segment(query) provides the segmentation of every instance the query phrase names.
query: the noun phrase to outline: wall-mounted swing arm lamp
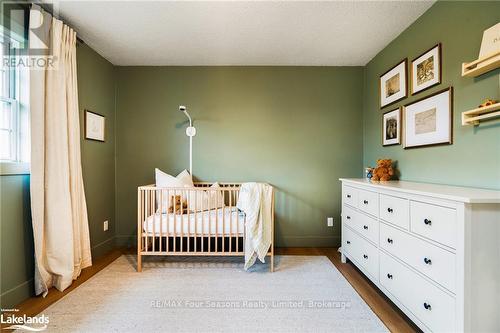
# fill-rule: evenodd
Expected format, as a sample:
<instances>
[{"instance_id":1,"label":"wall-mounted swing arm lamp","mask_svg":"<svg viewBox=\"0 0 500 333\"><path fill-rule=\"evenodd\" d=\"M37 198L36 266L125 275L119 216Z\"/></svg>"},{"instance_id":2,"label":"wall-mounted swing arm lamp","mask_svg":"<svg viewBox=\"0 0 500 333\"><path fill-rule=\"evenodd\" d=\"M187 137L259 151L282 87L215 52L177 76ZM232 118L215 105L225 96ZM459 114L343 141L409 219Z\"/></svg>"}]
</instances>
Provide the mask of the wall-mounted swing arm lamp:
<instances>
[{"instance_id":1,"label":"wall-mounted swing arm lamp","mask_svg":"<svg viewBox=\"0 0 500 333\"><path fill-rule=\"evenodd\" d=\"M193 173L192 168L192 150L193 150L192 146L193 138L196 134L196 129L192 124L192 119L187 110L186 106L181 105L180 107L179 105L179 111L183 112L187 117L189 121L189 127L186 128L186 134L189 138L189 171L192 178Z\"/></svg>"}]
</instances>

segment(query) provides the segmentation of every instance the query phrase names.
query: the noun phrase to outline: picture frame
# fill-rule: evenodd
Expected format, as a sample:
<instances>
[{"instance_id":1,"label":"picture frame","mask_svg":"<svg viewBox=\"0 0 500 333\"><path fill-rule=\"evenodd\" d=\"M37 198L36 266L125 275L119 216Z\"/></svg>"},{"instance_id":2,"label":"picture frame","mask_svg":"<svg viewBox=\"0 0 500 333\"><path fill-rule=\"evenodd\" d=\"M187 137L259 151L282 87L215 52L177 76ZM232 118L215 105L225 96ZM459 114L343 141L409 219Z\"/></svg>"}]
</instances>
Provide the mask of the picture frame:
<instances>
[{"instance_id":1,"label":"picture frame","mask_svg":"<svg viewBox=\"0 0 500 333\"><path fill-rule=\"evenodd\" d=\"M381 75L380 74L379 83L379 91L380 107L383 108L393 104L407 97L408 91L408 84L407 69L408 59L406 58Z\"/></svg>"},{"instance_id":2,"label":"picture frame","mask_svg":"<svg viewBox=\"0 0 500 333\"><path fill-rule=\"evenodd\" d=\"M404 149L442 145L448 145L453 143L453 86L447 88L408 104L403 107L403 131Z\"/></svg>"},{"instance_id":3,"label":"picture frame","mask_svg":"<svg viewBox=\"0 0 500 333\"><path fill-rule=\"evenodd\" d=\"M85 132L85 139L94 141L105 142L105 116L88 110L84 110L85 114L84 120L85 126L84 124Z\"/></svg>"},{"instance_id":4,"label":"picture frame","mask_svg":"<svg viewBox=\"0 0 500 333\"><path fill-rule=\"evenodd\" d=\"M442 47L440 42L411 61L411 95L414 95L441 83L442 79Z\"/></svg>"},{"instance_id":5,"label":"picture frame","mask_svg":"<svg viewBox=\"0 0 500 333\"><path fill-rule=\"evenodd\" d=\"M397 145L401 144L401 132L402 134L401 125L401 107L393 110L386 112L382 115L382 145L385 146Z\"/></svg>"}]
</instances>

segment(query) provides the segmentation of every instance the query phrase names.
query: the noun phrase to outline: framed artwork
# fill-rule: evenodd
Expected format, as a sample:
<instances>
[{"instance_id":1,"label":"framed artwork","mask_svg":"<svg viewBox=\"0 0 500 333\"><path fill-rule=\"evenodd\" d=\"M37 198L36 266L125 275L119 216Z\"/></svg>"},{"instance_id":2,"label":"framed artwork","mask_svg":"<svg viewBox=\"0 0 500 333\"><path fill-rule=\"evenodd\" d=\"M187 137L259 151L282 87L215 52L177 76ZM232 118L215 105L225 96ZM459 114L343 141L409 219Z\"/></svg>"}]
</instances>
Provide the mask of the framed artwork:
<instances>
[{"instance_id":1,"label":"framed artwork","mask_svg":"<svg viewBox=\"0 0 500 333\"><path fill-rule=\"evenodd\" d=\"M98 141L105 142L105 117L97 113L87 110L85 110L85 139L93 140Z\"/></svg>"},{"instance_id":2,"label":"framed artwork","mask_svg":"<svg viewBox=\"0 0 500 333\"><path fill-rule=\"evenodd\" d=\"M382 135L382 142L383 146L397 145L401 143L400 136L401 138L401 109L399 108L394 110L387 112L383 114Z\"/></svg>"},{"instance_id":3,"label":"framed artwork","mask_svg":"<svg viewBox=\"0 0 500 333\"><path fill-rule=\"evenodd\" d=\"M380 76L379 88L380 94L380 104L381 108L397 102L406 97L407 97L407 64L408 60L404 58L404 60Z\"/></svg>"},{"instance_id":4,"label":"framed artwork","mask_svg":"<svg viewBox=\"0 0 500 333\"><path fill-rule=\"evenodd\" d=\"M441 44L437 44L429 50L413 60L411 64L411 94L413 95L419 92L441 83L442 72L441 59Z\"/></svg>"},{"instance_id":5,"label":"framed artwork","mask_svg":"<svg viewBox=\"0 0 500 333\"><path fill-rule=\"evenodd\" d=\"M403 110L404 120L404 148L410 148L452 143L452 119L453 89L451 87L404 106Z\"/></svg>"}]
</instances>

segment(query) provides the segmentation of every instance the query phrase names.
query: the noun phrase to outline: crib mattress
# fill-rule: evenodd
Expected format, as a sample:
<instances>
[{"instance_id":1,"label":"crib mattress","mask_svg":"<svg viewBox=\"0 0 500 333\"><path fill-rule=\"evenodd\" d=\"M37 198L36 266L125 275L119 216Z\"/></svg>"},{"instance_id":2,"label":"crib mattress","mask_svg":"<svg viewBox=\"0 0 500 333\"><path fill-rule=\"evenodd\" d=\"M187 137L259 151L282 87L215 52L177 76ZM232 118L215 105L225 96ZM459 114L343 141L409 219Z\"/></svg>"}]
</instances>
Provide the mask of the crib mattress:
<instances>
[{"instance_id":1,"label":"crib mattress","mask_svg":"<svg viewBox=\"0 0 500 333\"><path fill-rule=\"evenodd\" d=\"M186 214L163 214L157 213L148 217L143 223L143 227L148 236L157 235L170 236L177 235L177 236L190 234L192 236L209 236L234 235L243 235L244 229L245 217L244 213L240 212L235 206L229 207L227 206L223 208L214 209L196 213Z\"/></svg>"}]
</instances>

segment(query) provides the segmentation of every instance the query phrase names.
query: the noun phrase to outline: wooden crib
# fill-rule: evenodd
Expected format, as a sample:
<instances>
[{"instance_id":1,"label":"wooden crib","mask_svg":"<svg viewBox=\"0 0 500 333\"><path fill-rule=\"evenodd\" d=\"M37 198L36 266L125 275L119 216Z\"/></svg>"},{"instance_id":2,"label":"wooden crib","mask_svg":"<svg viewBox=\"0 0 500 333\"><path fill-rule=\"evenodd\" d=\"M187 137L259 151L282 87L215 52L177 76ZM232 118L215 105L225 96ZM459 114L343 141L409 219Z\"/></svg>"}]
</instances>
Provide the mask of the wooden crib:
<instances>
[{"instance_id":1,"label":"wooden crib","mask_svg":"<svg viewBox=\"0 0 500 333\"><path fill-rule=\"evenodd\" d=\"M161 188L151 185L138 187L138 204L137 271L142 272L142 256L244 256L245 227L245 215L236 208L241 184L237 183L219 183L219 187L211 187L213 183L196 182L194 188ZM272 200L272 239L270 249L267 254L270 258L270 271L274 271L274 190Z\"/></svg>"}]
</instances>

